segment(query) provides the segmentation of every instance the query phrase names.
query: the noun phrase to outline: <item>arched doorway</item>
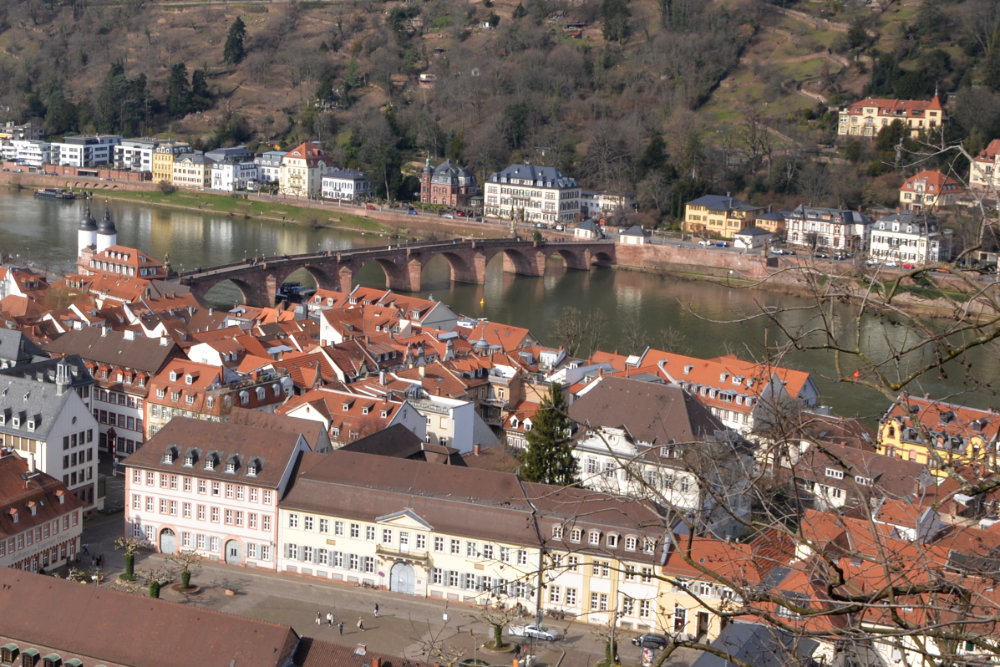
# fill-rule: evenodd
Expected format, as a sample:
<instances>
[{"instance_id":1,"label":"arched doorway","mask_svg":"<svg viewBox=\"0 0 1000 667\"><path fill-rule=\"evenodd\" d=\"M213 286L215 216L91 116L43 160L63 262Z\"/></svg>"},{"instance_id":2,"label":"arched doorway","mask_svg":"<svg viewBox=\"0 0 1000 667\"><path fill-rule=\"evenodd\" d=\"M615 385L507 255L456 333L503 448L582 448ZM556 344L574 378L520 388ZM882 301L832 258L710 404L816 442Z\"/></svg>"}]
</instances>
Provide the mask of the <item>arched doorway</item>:
<instances>
[{"instance_id":1,"label":"arched doorway","mask_svg":"<svg viewBox=\"0 0 1000 667\"><path fill-rule=\"evenodd\" d=\"M227 564L231 564L238 565L242 564L242 558L241 554L242 552L240 543L235 540L228 540L225 545L225 559Z\"/></svg>"},{"instance_id":2,"label":"arched doorway","mask_svg":"<svg viewBox=\"0 0 1000 667\"><path fill-rule=\"evenodd\" d=\"M160 536L159 551L164 554L174 554L176 550L176 536L173 530L168 528L166 528L161 531Z\"/></svg>"},{"instance_id":3,"label":"arched doorway","mask_svg":"<svg viewBox=\"0 0 1000 667\"><path fill-rule=\"evenodd\" d=\"M392 566L390 573L390 591L414 595L415 593L415 577L413 567L406 563L398 562Z\"/></svg>"}]
</instances>

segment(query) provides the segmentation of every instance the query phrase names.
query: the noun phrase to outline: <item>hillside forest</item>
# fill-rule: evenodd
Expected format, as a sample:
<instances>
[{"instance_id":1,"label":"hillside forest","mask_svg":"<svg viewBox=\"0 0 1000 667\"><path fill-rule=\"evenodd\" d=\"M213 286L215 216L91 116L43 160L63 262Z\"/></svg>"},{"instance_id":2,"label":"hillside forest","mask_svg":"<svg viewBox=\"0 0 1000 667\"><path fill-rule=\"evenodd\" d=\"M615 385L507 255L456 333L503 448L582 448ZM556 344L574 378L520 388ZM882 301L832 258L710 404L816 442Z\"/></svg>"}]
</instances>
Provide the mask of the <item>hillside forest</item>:
<instances>
[{"instance_id":1,"label":"hillside forest","mask_svg":"<svg viewBox=\"0 0 1000 667\"><path fill-rule=\"evenodd\" d=\"M1000 0L480 0L458 3L443 0L172 4L143 0L10 0L0 4L0 121L41 123L50 139L77 133L175 137L204 149L245 143L258 151L317 139L339 164L390 176L376 179L382 197L408 199L416 189L412 178L424 161L449 157L470 166L482 178L516 160L556 166L586 188L636 192L641 224L675 225L686 201L707 192L740 194L752 202L846 206L892 205L906 171L942 164L964 179L969 167L958 151L938 149L960 143L972 155L1000 134ZM865 96L928 99L938 92L950 120L944 133L897 148L902 134L893 126L874 142L835 143L838 107Z\"/></svg>"}]
</instances>

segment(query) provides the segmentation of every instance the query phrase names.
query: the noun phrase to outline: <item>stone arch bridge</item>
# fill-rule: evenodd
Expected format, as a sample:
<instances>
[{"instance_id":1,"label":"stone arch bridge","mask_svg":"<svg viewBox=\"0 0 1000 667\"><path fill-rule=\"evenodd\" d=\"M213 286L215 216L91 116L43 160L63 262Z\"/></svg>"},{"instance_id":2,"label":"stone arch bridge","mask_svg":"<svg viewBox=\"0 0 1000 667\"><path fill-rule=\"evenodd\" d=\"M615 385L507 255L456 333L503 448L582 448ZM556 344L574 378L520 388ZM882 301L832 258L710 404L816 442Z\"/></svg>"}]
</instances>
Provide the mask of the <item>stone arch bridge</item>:
<instances>
[{"instance_id":1,"label":"stone arch bridge","mask_svg":"<svg viewBox=\"0 0 1000 667\"><path fill-rule=\"evenodd\" d=\"M193 294L202 300L212 287L228 279L240 290L246 304L256 306L270 306L276 303L278 287L294 272L300 269L308 271L320 288L350 292L355 274L369 263L376 262L385 273L388 288L396 291L409 292L419 291L423 267L432 259L440 255L449 263L452 281L481 284L485 282L486 267L496 255L503 255L503 271L526 276L540 276L544 274L547 260L556 254L562 258L569 270L589 270L594 266L607 266L616 264L614 243L610 241L577 241L557 242L508 239L472 239L415 243L402 245L257 258L227 265L185 272L173 278L190 287Z\"/></svg>"}]
</instances>

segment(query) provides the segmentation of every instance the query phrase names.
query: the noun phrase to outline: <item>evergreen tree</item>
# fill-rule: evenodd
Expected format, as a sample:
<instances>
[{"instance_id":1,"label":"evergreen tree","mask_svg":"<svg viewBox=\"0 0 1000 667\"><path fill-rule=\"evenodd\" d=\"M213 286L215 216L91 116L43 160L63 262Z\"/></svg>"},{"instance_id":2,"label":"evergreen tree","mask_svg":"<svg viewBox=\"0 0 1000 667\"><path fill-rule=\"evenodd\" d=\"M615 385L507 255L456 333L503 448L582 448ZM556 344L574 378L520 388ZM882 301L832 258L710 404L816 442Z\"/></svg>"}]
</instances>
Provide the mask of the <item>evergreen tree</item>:
<instances>
[{"instance_id":1,"label":"evergreen tree","mask_svg":"<svg viewBox=\"0 0 1000 667\"><path fill-rule=\"evenodd\" d=\"M185 63L175 63L171 68L168 84L167 109L169 114L173 117L179 117L184 115L189 111L191 99L191 87L188 81L188 76Z\"/></svg>"},{"instance_id":2,"label":"evergreen tree","mask_svg":"<svg viewBox=\"0 0 1000 667\"><path fill-rule=\"evenodd\" d=\"M207 83L205 70L199 69L193 71L191 79L191 102L189 106L191 111L203 111L212 107L212 95Z\"/></svg>"},{"instance_id":3,"label":"evergreen tree","mask_svg":"<svg viewBox=\"0 0 1000 667\"><path fill-rule=\"evenodd\" d=\"M224 47L224 63L234 65L242 62L246 55L244 44L244 40L246 35L246 28L244 23L240 17L237 17L231 25L228 34Z\"/></svg>"},{"instance_id":4,"label":"evergreen tree","mask_svg":"<svg viewBox=\"0 0 1000 667\"><path fill-rule=\"evenodd\" d=\"M522 459L521 476L528 481L568 486L577 483L577 465L572 453L572 447L569 435L570 423L567 411L567 406L561 384L555 382L550 385L549 394L543 398L540 408L532 421L532 429L526 432L527 445Z\"/></svg>"}]
</instances>

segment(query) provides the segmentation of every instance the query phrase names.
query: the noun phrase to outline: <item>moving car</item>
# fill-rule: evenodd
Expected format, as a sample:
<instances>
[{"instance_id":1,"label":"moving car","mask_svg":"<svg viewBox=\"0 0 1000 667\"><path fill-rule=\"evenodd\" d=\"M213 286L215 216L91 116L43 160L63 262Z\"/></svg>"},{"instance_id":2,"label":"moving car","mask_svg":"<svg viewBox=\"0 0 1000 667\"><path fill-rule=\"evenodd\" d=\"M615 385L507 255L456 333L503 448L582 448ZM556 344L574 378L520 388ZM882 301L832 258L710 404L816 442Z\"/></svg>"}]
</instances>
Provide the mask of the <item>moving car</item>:
<instances>
[{"instance_id":1,"label":"moving car","mask_svg":"<svg viewBox=\"0 0 1000 667\"><path fill-rule=\"evenodd\" d=\"M562 637L561 633L556 629L533 624L527 625L510 625L508 631L511 636L519 636L530 637L550 641L558 640Z\"/></svg>"},{"instance_id":2,"label":"moving car","mask_svg":"<svg viewBox=\"0 0 1000 667\"><path fill-rule=\"evenodd\" d=\"M632 644L644 648L649 648L662 649L666 647L667 643L667 639L665 636L653 633L645 633L631 639Z\"/></svg>"}]
</instances>

